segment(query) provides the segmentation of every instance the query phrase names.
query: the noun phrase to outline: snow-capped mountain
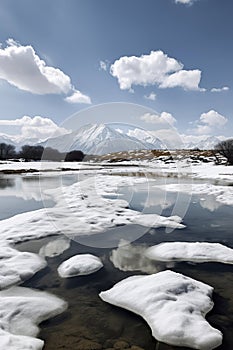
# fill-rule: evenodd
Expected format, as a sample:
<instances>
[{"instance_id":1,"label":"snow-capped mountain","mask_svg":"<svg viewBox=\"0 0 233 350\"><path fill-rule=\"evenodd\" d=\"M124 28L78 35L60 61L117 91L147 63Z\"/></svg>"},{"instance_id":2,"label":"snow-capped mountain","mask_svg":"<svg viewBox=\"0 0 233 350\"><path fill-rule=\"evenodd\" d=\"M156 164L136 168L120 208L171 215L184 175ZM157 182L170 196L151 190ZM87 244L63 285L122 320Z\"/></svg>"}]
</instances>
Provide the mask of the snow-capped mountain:
<instances>
[{"instance_id":1,"label":"snow-capped mountain","mask_svg":"<svg viewBox=\"0 0 233 350\"><path fill-rule=\"evenodd\" d=\"M13 136L8 135L0 134L0 143L3 143L10 144L14 146L15 146L16 150L19 151L23 145L38 145L42 143L38 138L26 138L20 139L16 136L11 135Z\"/></svg>"},{"instance_id":2,"label":"snow-capped mountain","mask_svg":"<svg viewBox=\"0 0 233 350\"><path fill-rule=\"evenodd\" d=\"M149 139L149 134L145 132L145 136L148 136L145 140L134 137L118 131L111 127L107 125L103 124L88 124L73 132L69 134L63 136L48 140L46 146L51 147L57 149L61 152L65 152L76 149L83 151L86 154L90 154L101 155L109 153L124 151L134 150L149 149L154 149L160 147L159 141L151 135L151 139Z\"/></svg>"},{"instance_id":3,"label":"snow-capped mountain","mask_svg":"<svg viewBox=\"0 0 233 350\"><path fill-rule=\"evenodd\" d=\"M16 142L7 136L2 134L1 136L0 134L0 143L4 143L9 144L16 146L17 145Z\"/></svg>"},{"instance_id":4,"label":"snow-capped mountain","mask_svg":"<svg viewBox=\"0 0 233 350\"><path fill-rule=\"evenodd\" d=\"M217 145L221 140L221 139L215 136L211 136L197 143L191 142L185 145L185 148L188 149L192 149L197 148L201 150L209 150L214 149L215 145Z\"/></svg>"},{"instance_id":5,"label":"snow-capped mountain","mask_svg":"<svg viewBox=\"0 0 233 350\"><path fill-rule=\"evenodd\" d=\"M165 148L164 144L157 138L153 136L150 132L143 129L135 128L136 129L129 130L127 134L129 136L137 139L145 143L149 146L149 148L153 147L153 149L161 149Z\"/></svg>"},{"instance_id":6,"label":"snow-capped mountain","mask_svg":"<svg viewBox=\"0 0 233 350\"><path fill-rule=\"evenodd\" d=\"M41 145L45 147L51 147L60 151L61 152L67 152L73 150L81 150L86 154L101 155L109 153L124 151L135 150L165 149L166 148L160 140L152 135L153 134L143 129L137 128L124 131L105 124L88 124L75 131L59 136L55 138L51 138L46 141L40 142L40 140L34 138L20 139L16 136L11 137L8 135L0 134L0 142L11 144L15 146L18 151L24 144L35 145ZM198 148L201 149L214 149L214 146L222 140L222 139L215 136L211 136L198 142L189 142L181 145L181 148L190 149ZM169 144L166 139L164 144Z\"/></svg>"}]
</instances>

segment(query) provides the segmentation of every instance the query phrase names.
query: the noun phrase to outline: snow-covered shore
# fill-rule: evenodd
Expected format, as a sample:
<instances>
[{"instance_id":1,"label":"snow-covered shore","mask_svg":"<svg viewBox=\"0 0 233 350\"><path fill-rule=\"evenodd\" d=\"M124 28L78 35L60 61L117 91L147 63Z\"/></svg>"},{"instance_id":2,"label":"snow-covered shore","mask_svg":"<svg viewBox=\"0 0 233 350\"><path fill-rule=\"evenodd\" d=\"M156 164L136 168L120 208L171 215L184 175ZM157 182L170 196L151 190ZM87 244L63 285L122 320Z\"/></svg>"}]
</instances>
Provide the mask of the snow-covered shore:
<instances>
[{"instance_id":1,"label":"snow-covered shore","mask_svg":"<svg viewBox=\"0 0 233 350\"><path fill-rule=\"evenodd\" d=\"M209 162L193 162L188 158L186 159L178 159L170 162L159 159L149 160L137 160L116 162L112 163L106 162L44 162L46 161L38 162L22 162L0 161L0 174L21 173L34 173L41 174L45 173L46 175L60 172L73 172L80 171L84 173L89 173L95 171L101 174L105 174L112 173L110 174L143 173L158 177L159 176L168 177L166 176L183 177L196 179L222 181L227 183L233 181L233 166L220 165L216 165L213 161Z\"/></svg>"}]
</instances>

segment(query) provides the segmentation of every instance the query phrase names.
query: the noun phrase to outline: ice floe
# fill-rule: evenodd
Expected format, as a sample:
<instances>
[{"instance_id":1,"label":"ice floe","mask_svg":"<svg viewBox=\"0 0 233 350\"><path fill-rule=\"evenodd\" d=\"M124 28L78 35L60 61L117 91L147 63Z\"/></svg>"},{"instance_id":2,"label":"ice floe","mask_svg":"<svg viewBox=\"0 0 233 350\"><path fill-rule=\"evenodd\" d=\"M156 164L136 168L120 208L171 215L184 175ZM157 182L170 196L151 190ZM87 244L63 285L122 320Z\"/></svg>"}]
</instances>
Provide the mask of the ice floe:
<instances>
[{"instance_id":1,"label":"ice floe","mask_svg":"<svg viewBox=\"0 0 233 350\"><path fill-rule=\"evenodd\" d=\"M62 254L65 250L69 249L71 243L69 239L61 237L62 238L58 238L47 243L46 245L42 246L39 252L39 255L43 257L50 257L50 258L58 256Z\"/></svg>"},{"instance_id":2,"label":"ice floe","mask_svg":"<svg viewBox=\"0 0 233 350\"><path fill-rule=\"evenodd\" d=\"M217 262L227 264L233 264L233 249L225 246L219 243L195 242L166 242L151 247L147 249L145 253L148 258L159 261L187 261L199 263L210 262Z\"/></svg>"},{"instance_id":3,"label":"ice floe","mask_svg":"<svg viewBox=\"0 0 233 350\"><path fill-rule=\"evenodd\" d=\"M34 338L39 334L39 329L38 325L43 321L55 316L65 311L67 305L65 301L48 293L29 289L21 287L14 287L0 292L0 350L42 350L44 343L44 341Z\"/></svg>"},{"instance_id":4,"label":"ice floe","mask_svg":"<svg viewBox=\"0 0 233 350\"><path fill-rule=\"evenodd\" d=\"M103 267L101 260L97 257L93 255L89 254L78 254L63 262L58 268L58 273L62 278L66 278L84 275L88 275L98 271L99 270Z\"/></svg>"},{"instance_id":5,"label":"ice floe","mask_svg":"<svg viewBox=\"0 0 233 350\"><path fill-rule=\"evenodd\" d=\"M0 241L0 262L1 260L0 269L0 290L16 284L19 284L26 280L30 278L38 271L44 268L47 264L45 260L37 254L26 252L22 252L18 251L12 247L11 247L5 242Z\"/></svg>"},{"instance_id":6,"label":"ice floe","mask_svg":"<svg viewBox=\"0 0 233 350\"><path fill-rule=\"evenodd\" d=\"M203 184L171 184L163 185L159 187L167 191L174 192L178 192L189 193L200 195L205 195L213 197L214 196L217 202L227 205L233 205L233 187L231 186L223 186L210 184L206 183L201 183Z\"/></svg>"},{"instance_id":7,"label":"ice floe","mask_svg":"<svg viewBox=\"0 0 233 350\"><path fill-rule=\"evenodd\" d=\"M11 242L19 242L29 239L39 238L51 235L64 234L70 238L74 238L78 236L103 232L108 229L123 225L132 224L137 224L155 228L159 227L180 228L185 227L181 222L181 218L177 216L166 217L154 214L144 214L128 208L128 202L121 199L109 199L111 193L115 195L117 187L123 185L132 185L145 180L129 177L102 175L97 177L92 177L69 186L65 186L57 189L48 191L47 196L50 196L56 203L55 207L49 208L45 208L30 212L19 214L8 219L1 221L0 236L2 240L7 240ZM105 198L106 194L109 198Z\"/></svg>"},{"instance_id":8,"label":"ice floe","mask_svg":"<svg viewBox=\"0 0 233 350\"><path fill-rule=\"evenodd\" d=\"M177 273L168 270L147 276L136 276L130 277L118 283L109 290L100 293L100 298L109 303L126 309L142 316L151 328L153 336L158 340L172 345L181 346L185 346L196 349L209 350L218 347L222 342L222 334L219 330L215 329L206 321L204 317L213 307L213 303L211 299L213 288L203 283Z\"/></svg>"}]
</instances>

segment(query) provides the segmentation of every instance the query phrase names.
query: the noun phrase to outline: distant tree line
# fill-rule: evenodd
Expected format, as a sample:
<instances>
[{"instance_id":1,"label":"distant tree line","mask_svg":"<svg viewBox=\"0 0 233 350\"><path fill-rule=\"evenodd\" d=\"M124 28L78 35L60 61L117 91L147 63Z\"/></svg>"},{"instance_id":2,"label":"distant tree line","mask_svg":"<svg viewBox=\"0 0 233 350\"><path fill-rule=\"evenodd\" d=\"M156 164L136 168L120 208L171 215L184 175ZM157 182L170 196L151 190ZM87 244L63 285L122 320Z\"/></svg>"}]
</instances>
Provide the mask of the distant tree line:
<instances>
[{"instance_id":1,"label":"distant tree line","mask_svg":"<svg viewBox=\"0 0 233 350\"><path fill-rule=\"evenodd\" d=\"M22 146L21 150L17 152L14 145L4 143L0 143L0 160L19 159L23 159L26 161L38 161L42 160L57 161L82 161L85 155L82 151L78 150L74 150L67 153L59 152L58 150L48 147L44 148L43 146L34 146L26 145Z\"/></svg>"}]
</instances>

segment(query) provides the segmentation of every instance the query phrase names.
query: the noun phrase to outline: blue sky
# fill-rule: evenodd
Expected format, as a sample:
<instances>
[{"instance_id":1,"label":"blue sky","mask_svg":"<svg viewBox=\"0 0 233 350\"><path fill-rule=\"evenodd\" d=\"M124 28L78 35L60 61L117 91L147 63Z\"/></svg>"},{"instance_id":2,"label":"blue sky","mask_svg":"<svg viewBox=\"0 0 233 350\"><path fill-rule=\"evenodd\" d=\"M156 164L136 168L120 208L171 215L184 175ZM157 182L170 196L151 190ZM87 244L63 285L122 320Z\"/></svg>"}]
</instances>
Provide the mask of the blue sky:
<instances>
[{"instance_id":1,"label":"blue sky","mask_svg":"<svg viewBox=\"0 0 233 350\"><path fill-rule=\"evenodd\" d=\"M0 41L2 45L0 53L0 97L1 104L0 115L0 132L6 132L6 120L19 119L26 115L31 117L38 116L50 118L58 125L72 114L85 108L108 102L126 102L139 104L155 110L154 117L142 118L137 117L136 124L151 130L161 123L161 117L169 122L183 134L204 135L219 135L232 136L233 118L232 97L233 79L232 71L233 53L232 37L233 33L233 23L232 19L233 3L229 0L197 0L189 4L183 4L184 0L117 0L38 0L2 0L0 10ZM40 60L44 60L46 67L58 68L62 75L54 78L55 69L52 73L52 83L44 82L44 76L35 78L35 73L28 62L35 59L35 55ZM6 58L7 45L12 49L7 53L13 57L10 68ZM22 58L23 47L30 47L26 55ZM167 68L163 71L164 65L172 65L171 71ZM95 121L99 122L104 121L98 116ZM46 78L52 72L45 71ZM28 70L26 79L24 69ZM33 49L34 57L30 56ZM129 68L132 73L126 73ZM16 41L9 41L9 37ZM131 59L136 55L136 60ZM162 66L157 63L162 61Z\"/></svg>"}]
</instances>

